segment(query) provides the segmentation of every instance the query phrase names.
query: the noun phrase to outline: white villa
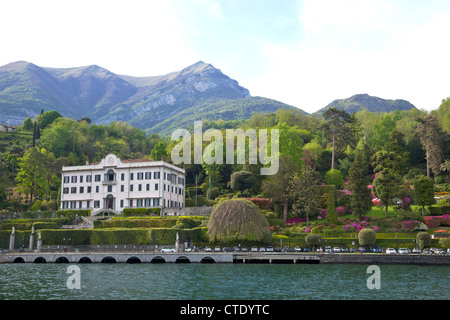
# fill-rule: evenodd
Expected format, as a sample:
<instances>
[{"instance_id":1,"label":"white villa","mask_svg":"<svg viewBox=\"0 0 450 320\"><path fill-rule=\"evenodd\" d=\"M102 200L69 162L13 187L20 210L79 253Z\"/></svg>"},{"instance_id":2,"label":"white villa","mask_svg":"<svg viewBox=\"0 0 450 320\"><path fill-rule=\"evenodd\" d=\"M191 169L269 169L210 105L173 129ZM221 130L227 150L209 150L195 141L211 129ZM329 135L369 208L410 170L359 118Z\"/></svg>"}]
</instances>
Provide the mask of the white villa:
<instances>
[{"instance_id":1,"label":"white villa","mask_svg":"<svg viewBox=\"0 0 450 320\"><path fill-rule=\"evenodd\" d=\"M99 162L80 166L70 166L62 168L61 209L91 209L91 216L103 212L106 216L110 212L119 214L126 208L149 208L153 207L164 208L183 208L185 203L185 170L162 161L154 161L147 159L122 160L113 154L109 154Z\"/></svg>"}]
</instances>

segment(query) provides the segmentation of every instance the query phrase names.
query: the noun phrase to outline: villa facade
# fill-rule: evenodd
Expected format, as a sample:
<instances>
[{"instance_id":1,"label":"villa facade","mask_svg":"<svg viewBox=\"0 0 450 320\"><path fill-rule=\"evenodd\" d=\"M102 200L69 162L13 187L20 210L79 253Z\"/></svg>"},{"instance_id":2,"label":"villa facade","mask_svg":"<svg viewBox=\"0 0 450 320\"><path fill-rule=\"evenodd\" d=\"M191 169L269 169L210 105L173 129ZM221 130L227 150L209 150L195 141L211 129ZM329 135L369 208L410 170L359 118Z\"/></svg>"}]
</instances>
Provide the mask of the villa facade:
<instances>
[{"instance_id":1,"label":"villa facade","mask_svg":"<svg viewBox=\"0 0 450 320\"><path fill-rule=\"evenodd\" d=\"M91 209L91 216L102 212L108 214L108 212L121 213L126 208L182 208L185 204L185 170L162 161L154 161L147 159L122 160L113 154L109 154L99 162L82 166L70 166L62 168L61 202L60 209Z\"/></svg>"}]
</instances>

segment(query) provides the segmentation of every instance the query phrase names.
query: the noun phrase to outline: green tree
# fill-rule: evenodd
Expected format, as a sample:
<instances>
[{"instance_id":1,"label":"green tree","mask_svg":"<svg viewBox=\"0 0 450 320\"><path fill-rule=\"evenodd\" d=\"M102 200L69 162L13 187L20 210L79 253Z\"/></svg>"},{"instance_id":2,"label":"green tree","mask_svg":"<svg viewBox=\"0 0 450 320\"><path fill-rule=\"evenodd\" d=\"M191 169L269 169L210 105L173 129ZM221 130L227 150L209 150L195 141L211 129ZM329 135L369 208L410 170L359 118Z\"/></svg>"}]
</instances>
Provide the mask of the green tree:
<instances>
[{"instance_id":1,"label":"green tree","mask_svg":"<svg viewBox=\"0 0 450 320\"><path fill-rule=\"evenodd\" d=\"M330 169L325 175L325 183L328 185L335 185L338 190L340 190L343 188L344 184L344 178L339 170L335 169Z\"/></svg>"},{"instance_id":2,"label":"green tree","mask_svg":"<svg viewBox=\"0 0 450 320\"><path fill-rule=\"evenodd\" d=\"M382 148L384 150L391 153L395 153L396 159L392 166L393 170L402 176L408 172L410 168L410 155L406 147L406 143L404 139L404 135L400 132L396 130L394 130L390 133L389 138Z\"/></svg>"},{"instance_id":3,"label":"green tree","mask_svg":"<svg viewBox=\"0 0 450 320\"><path fill-rule=\"evenodd\" d=\"M16 177L16 180L18 184L19 190L21 192L29 194L33 194L35 199L39 196L43 196L46 184L45 173L46 170L45 165L44 158L41 152L38 148L30 148L19 161L19 170Z\"/></svg>"},{"instance_id":4,"label":"green tree","mask_svg":"<svg viewBox=\"0 0 450 320\"><path fill-rule=\"evenodd\" d=\"M393 199L397 196L397 192L400 184L399 177L390 171L386 169L385 171L377 173L374 180L373 187L373 191L376 197L378 197L385 206L385 217L388 217L388 208Z\"/></svg>"},{"instance_id":5,"label":"green tree","mask_svg":"<svg viewBox=\"0 0 450 320\"><path fill-rule=\"evenodd\" d=\"M23 121L22 125L22 129L25 130L32 130L33 128L33 123L30 117L28 117Z\"/></svg>"},{"instance_id":6,"label":"green tree","mask_svg":"<svg viewBox=\"0 0 450 320\"><path fill-rule=\"evenodd\" d=\"M279 169L277 173L269 178L266 179L263 183L263 190L275 203L279 203L283 204L283 222L286 223L287 219L288 210L289 202L291 201L291 197L289 193L290 184L290 180L297 171L298 173L298 164L293 161L289 155L280 154L279 159Z\"/></svg>"},{"instance_id":7,"label":"green tree","mask_svg":"<svg viewBox=\"0 0 450 320\"><path fill-rule=\"evenodd\" d=\"M319 203L319 199L318 186L320 181L318 173L309 166L305 166L304 170L300 172L295 172L290 181L288 191L290 197L293 201L292 208L293 212L306 217L306 223L309 227L309 216L315 212L316 214Z\"/></svg>"},{"instance_id":8,"label":"green tree","mask_svg":"<svg viewBox=\"0 0 450 320\"><path fill-rule=\"evenodd\" d=\"M427 176L431 177L430 168L435 176L439 174L440 170L440 166L443 160L444 133L442 130L438 120L436 116L432 114L428 114L422 119L416 129L416 131L423 146L426 152L427 168Z\"/></svg>"},{"instance_id":9,"label":"green tree","mask_svg":"<svg viewBox=\"0 0 450 320\"><path fill-rule=\"evenodd\" d=\"M49 125L53 123L56 119L62 117L62 116L59 112L52 110L54 111L50 111L42 113L38 118L38 121L40 129L44 129Z\"/></svg>"},{"instance_id":10,"label":"green tree","mask_svg":"<svg viewBox=\"0 0 450 320\"><path fill-rule=\"evenodd\" d=\"M429 233L425 232L418 232L416 236L416 241L420 249L422 250L427 247L430 247L431 245L431 236Z\"/></svg>"},{"instance_id":11,"label":"green tree","mask_svg":"<svg viewBox=\"0 0 450 320\"><path fill-rule=\"evenodd\" d=\"M209 219L207 235L211 241L224 241L222 242L240 240L269 242L271 236L268 230L269 226L267 221L261 213L258 207L250 201L243 199L232 199L230 200L226 200L218 204L213 210Z\"/></svg>"},{"instance_id":12,"label":"green tree","mask_svg":"<svg viewBox=\"0 0 450 320\"><path fill-rule=\"evenodd\" d=\"M369 145L376 149L382 148L388 141L391 133L396 127L396 122L390 114L385 114L381 116L379 121L374 124L371 137L368 140Z\"/></svg>"},{"instance_id":13,"label":"green tree","mask_svg":"<svg viewBox=\"0 0 450 320\"><path fill-rule=\"evenodd\" d=\"M354 114L349 114L344 110L340 110L331 106L324 114L326 122L323 127L323 128L328 135L331 136L332 142L332 148L331 169L335 169L335 164L336 152L343 150L349 145L353 146L356 142L356 135L359 128L358 122Z\"/></svg>"},{"instance_id":14,"label":"green tree","mask_svg":"<svg viewBox=\"0 0 450 320\"><path fill-rule=\"evenodd\" d=\"M234 190L240 191L241 195L243 191L250 189L255 185L256 181L256 180L252 172L246 171L237 171L239 172L234 172L231 176L231 182L230 187Z\"/></svg>"},{"instance_id":15,"label":"green tree","mask_svg":"<svg viewBox=\"0 0 450 320\"><path fill-rule=\"evenodd\" d=\"M414 197L415 201L418 205L422 206L422 215L426 214L424 209L425 205L432 206L430 205L435 204L434 191L434 182L431 178L423 176L417 176L414 181Z\"/></svg>"},{"instance_id":16,"label":"green tree","mask_svg":"<svg viewBox=\"0 0 450 320\"><path fill-rule=\"evenodd\" d=\"M313 247L314 252L315 251L317 247L321 246L323 242L321 236L316 234L310 234L305 237L305 241L307 245Z\"/></svg>"},{"instance_id":17,"label":"green tree","mask_svg":"<svg viewBox=\"0 0 450 320\"><path fill-rule=\"evenodd\" d=\"M272 128L279 130L279 153L290 156L291 160L295 162L300 170L303 165L303 141L296 127L290 127L287 123L284 122Z\"/></svg>"},{"instance_id":18,"label":"green tree","mask_svg":"<svg viewBox=\"0 0 450 320\"><path fill-rule=\"evenodd\" d=\"M161 141L153 148L151 152L150 157L152 160L159 161L164 159L168 157L167 151L166 148L166 144L162 141Z\"/></svg>"},{"instance_id":19,"label":"green tree","mask_svg":"<svg viewBox=\"0 0 450 320\"><path fill-rule=\"evenodd\" d=\"M353 215L359 218L364 214L371 210L372 204L371 195L371 191L368 187L371 181L370 179L369 172L368 159L364 144L359 144L355 152L355 157L349 172L349 182L348 187L351 192L350 201L350 205Z\"/></svg>"}]
</instances>

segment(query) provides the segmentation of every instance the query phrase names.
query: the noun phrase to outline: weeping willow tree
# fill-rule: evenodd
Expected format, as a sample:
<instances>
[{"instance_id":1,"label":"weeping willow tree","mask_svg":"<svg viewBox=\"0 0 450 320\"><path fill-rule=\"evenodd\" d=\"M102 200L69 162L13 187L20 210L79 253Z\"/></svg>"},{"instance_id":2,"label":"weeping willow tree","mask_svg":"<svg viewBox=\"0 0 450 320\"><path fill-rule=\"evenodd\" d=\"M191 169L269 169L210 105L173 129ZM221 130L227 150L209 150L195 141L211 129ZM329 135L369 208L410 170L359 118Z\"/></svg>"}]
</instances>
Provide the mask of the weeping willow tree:
<instances>
[{"instance_id":1,"label":"weeping willow tree","mask_svg":"<svg viewBox=\"0 0 450 320\"><path fill-rule=\"evenodd\" d=\"M269 226L267 221L261 213L258 207L251 202L245 199L232 199L221 202L216 206L211 214L208 224L208 236L211 241L219 241L224 242L240 240L270 242L271 235L268 230Z\"/></svg>"}]
</instances>

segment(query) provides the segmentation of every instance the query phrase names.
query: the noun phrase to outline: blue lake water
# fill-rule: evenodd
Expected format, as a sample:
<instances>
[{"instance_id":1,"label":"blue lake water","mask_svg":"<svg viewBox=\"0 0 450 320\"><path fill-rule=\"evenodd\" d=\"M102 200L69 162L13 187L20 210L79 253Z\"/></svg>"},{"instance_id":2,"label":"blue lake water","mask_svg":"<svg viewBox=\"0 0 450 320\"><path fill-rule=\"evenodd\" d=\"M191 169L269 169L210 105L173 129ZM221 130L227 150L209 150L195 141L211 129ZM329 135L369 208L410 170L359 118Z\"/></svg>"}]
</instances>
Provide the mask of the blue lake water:
<instances>
[{"instance_id":1,"label":"blue lake water","mask_svg":"<svg viewBox=\"0 0 450 320\"><path fill-rule=\"evenodd\" d=\"M0 300L163 300L354 300L450 300L449 286L450 282L450 267L442 266L416 266L380 265L379 289L369 289L366 282L372 273L367 273L367 265L247 264L95 264L78 264L80 289L69 289L66 282L73 273L67 273L68 264L0 264Z\"/></svg>"}]
</instances>

